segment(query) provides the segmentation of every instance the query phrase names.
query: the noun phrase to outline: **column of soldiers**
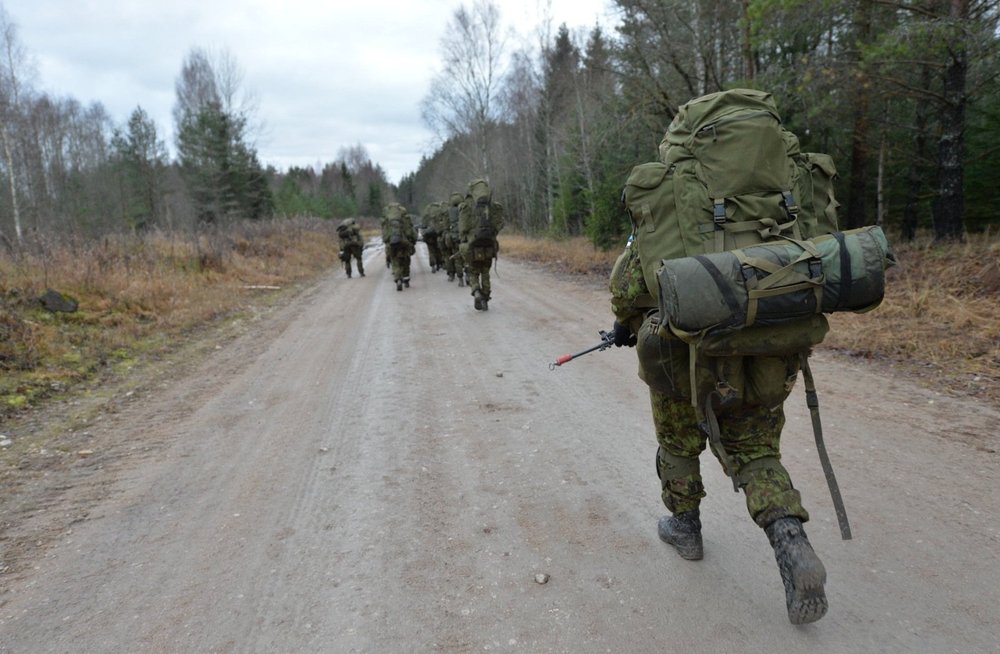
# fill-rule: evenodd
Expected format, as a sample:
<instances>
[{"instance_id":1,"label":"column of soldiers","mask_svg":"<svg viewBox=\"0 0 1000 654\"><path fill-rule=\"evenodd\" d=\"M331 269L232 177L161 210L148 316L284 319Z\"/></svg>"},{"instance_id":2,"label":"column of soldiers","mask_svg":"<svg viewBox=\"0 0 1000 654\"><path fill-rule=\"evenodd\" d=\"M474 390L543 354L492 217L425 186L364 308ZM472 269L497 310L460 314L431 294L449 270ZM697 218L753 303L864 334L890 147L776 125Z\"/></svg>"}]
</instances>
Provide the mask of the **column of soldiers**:
<instances>
[{"instance_id":1,"label":"column of soldiers","mask_svg":"<svg viewBox=\"0 0 1000 654\"><path fill-rule=\"evenodd\" d=\"M447 201L429 203L423 210L421 230L423 239L427 245L431 273L445 269L448 282L458 280L458 287L469 287L475 310L487 311L492 294L490 267L500 251L497 236L505 223L503 206L492 200L492 192L486 180L476 179L469 183L466 193L453 192ZM413 218L402 204L393 201L384 207L381 223L382 240L384 244L386 267L390 268L397 292L410 287L410 264L418 237ZM341 259L345 265L347 276L351 277L351 257L356 258L359 275L364 276L361 252L363 245L356 221L348 219L337 229L341 239Z\"/></svg>"},{"instance_id":2,"label":"column of soldiers","mask_svg":"<svg viewBox=\"0 0 1000 654\"><path fill-rule=\"evenodd\" d=\"M458 287L469 286L475 310L487 311L491 293L490 266L497 257L499 249L497 235L504 225L504 214L502 205L493 201L491 189L484 179L471 181L464 196L458 192L451 193L448 201L434 202L427 205L422 215L424 239L427 244L432 272L444 268L449 282L458 280Z\"/></svg>"}]
</instances>

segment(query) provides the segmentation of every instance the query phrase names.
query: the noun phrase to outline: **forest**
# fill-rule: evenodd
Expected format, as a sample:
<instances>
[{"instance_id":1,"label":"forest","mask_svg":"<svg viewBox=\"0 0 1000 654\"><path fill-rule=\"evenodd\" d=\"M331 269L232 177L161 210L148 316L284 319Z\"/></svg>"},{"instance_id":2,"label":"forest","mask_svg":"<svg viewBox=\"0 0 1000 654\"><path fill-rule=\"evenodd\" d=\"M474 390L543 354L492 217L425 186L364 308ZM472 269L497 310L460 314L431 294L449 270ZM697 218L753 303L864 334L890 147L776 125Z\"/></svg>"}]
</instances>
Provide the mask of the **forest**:
<instances>
[{"instance_id":1,"label":"forest","mask_svg":"<svg viewBox=\"0 0 1000 654\"><path fill-rule=\"evenodd\" d=\"M244 96L243 74L234 58L193 47L180 65L175 87L173 156L164 141L165 132L139 105L124 124L116 124L100 104L89 106L37 90L30 73L30 48L19 37L15 19L0 10L0 241L10 252L42 236L67 235L93 240L111 233L211 229L238 221L304 216L328 218L380 215L382 205L395 198L416 213L477 177L489 178L513 228L530 236L584 236L600 249L616 247L626 238L630 225L620 203L621 188L632 166L655 159L658 144L680 104L700 95L739 86L772 92L787 127L799 136L803 150L830 153L838 165L837 191L843 227L881 223L905 240L926 229L939 241L961 240L967 233L995 229L998 193L995 171L1000 160L999 3L986 0L613 0L613 25L578 26L541 24L529 38L513 39L497 2L477 0L454 9L438 49L441 66L418 109L437 140L416 169L394 184L361 144L345 144L333 162L281 171L261 160L254 145L254 109Z\"/></svg>"}]
</instances>

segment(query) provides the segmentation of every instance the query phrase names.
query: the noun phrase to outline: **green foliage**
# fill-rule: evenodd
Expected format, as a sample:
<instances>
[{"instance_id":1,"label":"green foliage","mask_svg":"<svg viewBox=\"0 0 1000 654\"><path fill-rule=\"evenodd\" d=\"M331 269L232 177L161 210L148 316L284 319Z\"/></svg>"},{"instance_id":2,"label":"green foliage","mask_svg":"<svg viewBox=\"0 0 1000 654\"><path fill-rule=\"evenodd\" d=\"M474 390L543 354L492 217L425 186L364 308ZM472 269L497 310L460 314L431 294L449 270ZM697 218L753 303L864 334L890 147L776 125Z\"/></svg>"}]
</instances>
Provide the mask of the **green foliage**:
<instances>
[{"instance_id":1,"label":"green foliage","mask_svg":"<svg viewBox=\"0 0 1000 654\"><path fill-rule=\"evenodd\" d=\"M178 135L178 157L181 170L201 222L214 223L225 220L267 218L273 214L273 202L264 172L257 158L256 152L246 141L246 119L224 111L218 103L210 102L195 112L182 117Z\"/></svg>"},{"instance_id":2,"label":"green foliage","mask_svg":"<svg viewBox=\"0 0 1000 654\"><path fill-rule=\"evenodd\" d=\"M141 107L137 107L131 115L124 130L115 129L111 140L112 160L119 181L118 185L122 220L132 231L146 228L159 222L163 211L165 189L163 180L168 160L165 144L159 139L155 124Z\"/></svg>"}]
</instances>

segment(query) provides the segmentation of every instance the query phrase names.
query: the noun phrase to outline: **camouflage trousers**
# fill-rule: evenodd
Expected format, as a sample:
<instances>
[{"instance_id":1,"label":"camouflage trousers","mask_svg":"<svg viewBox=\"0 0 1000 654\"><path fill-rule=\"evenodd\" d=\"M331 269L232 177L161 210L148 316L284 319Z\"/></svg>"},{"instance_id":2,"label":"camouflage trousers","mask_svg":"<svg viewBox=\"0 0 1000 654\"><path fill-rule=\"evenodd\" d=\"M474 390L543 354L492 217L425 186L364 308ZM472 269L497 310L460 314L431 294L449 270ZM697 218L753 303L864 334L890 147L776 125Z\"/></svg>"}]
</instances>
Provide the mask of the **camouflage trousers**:
<instances>
[{"instance_id":1,"label":"camouflage trousers","mask_svg":"<svg viewBox=\"0 0 1000 654\"><path fill-rule=\"evenodd\" d=\"M442 249L442 256L445 269L450 278L456 275L461 275L463 270L463 261L457 247L447 241Z\"/></svg>"},{"instance_id":2,"label":"camouflage trousers","mask_svg":"<svg viewBox=\"0 0 1000 654\"><path fill-rule=\"evenodd\" d=\"M439 269L444 268L445 264L442 249L438 238L429 239L425 237L425 241L428 252L428 261L429 265L433 271Z\"/></svg>"},{"instance_id":3,"label":"camouflage trousers","mask_svg":"<svg viewBox=\"0 0 1000 654\"><path fill-rule=\"evenodd\" d=\"M394 281L410 280L410 270L411 256L408 252L407 254L395 254L391 256L391 267Z\"/></svg>"},{"instance_id":4,"label":"camouflage trousers","mask_svg":"<svg viewBox=\"0 0 1000 654\"><path fill-rule=\"evenodd\" d=\"M797 517L806 522L809 517L801 502L800 494L793 486L787 470L780 464L780 436L784 423L782 406L772 409L762 406L744 406L718 417L723 448L738 469L737 479L745 495L747 509L756 523L763 528L781 517ZM699 456L707 446L707 435L700 429L694 408L688 400L669 396L650 388L652 411L659 448L657 455L657 471L660 478L664 505L674 514L697 509L705 493L700 470Z\"/></svg>"},{"instance_id":5,"label":"camouflage trousers","mask_svg":"<svg viewBox=\"0 0 1000 654\"><path fill-rule=\"evenodd\" d=\"M343 249L344 254L343 259L347 276L350 277L352 273L352 258L356 260L356 264L357 270L360 275L364 275L363 258L362 260L363 247L359 244L345 245Z\"/></svg>"},{"instance_id":6,"label":"camouflage trousers","mask_svg":"<svg viewBox=\"0 0 1000 654\"><path fill-rule=\"evenodd\" d=\"M477 290L487 299L491 298L490 268L492 264L495 251L491 248L470 248L465 253L465 261L470 291L474 296Z\"/></svg>"}]
</instances>

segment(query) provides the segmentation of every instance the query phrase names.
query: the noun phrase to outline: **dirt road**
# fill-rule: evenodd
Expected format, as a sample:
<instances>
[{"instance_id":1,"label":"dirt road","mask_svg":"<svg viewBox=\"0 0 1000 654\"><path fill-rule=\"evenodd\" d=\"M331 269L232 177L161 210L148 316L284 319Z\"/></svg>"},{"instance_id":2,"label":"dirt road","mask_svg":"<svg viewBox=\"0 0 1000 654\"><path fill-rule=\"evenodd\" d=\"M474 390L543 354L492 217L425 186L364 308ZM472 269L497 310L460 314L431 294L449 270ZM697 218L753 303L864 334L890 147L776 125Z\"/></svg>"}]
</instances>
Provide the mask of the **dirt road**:
<instances>
[{"instance_id":1,"label":"dirt road","mask_svg":"<svg viewBox=\"0 0 1000 654\"><path fill-rule=\"evenodd\" d=\"M475 312L469 294L428 269L422 245L410 289L396 293L377 249L366 250L368 277L348 280L338 271L218 350L196 370L132 400L92 430L93 455L49 485L46 505L8 524L9 531L57 534L27 553L25 566L0 576L0 652L233 652L989 652L1000 652L1000 504L996 409L937 394L856 361L820 354L814 363L828 444L852 522L855 540L841 541L799 388L788 403L784 458L813 516L807 530L828 571L829 615L811 626L790 626L772 550L713 459L706 458L705 560L684 562L655 536L660 503L648 402L631 349L612 349L549 371L554 357L590 345L611 321L605 292L502 259L489 313Z\"/></svg>"}]
</instances>

